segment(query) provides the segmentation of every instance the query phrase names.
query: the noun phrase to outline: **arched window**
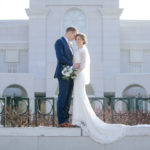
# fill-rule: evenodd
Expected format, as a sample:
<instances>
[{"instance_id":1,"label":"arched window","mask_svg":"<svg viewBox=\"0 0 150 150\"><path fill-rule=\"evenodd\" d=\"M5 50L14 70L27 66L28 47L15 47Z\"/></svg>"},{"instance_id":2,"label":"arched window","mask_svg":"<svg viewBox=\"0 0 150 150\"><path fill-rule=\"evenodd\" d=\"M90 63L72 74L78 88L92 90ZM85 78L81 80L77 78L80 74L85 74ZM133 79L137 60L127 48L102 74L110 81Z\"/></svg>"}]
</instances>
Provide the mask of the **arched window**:
<instances>
[{"instance_id":1,"label":"arched window","mask_svg":"<svg viewBox=\"0 0 150 150\"><path fill-rule=\"evenodd\" d=\"M3 93L3 97L6 97L6 101L5 101L7 105L6 108L11 111L11 109L13 109L17 112L15 113L22 114L24 113L27 112L28 106L28 101L26 100L20 99L23 98L27 98L27 93L25 89L21 86L17 85L11 85L9 86L5 89Z\"/></svg>"},{"instance_id":2,"label":"arched window","mask_svg":"<svg viewBox=\"0 0 150 150\"><path fill-rule=\"evenodd\" d=\"M81 32L86 34L87 27L85 26L87 25L86 18L85 14L80 10L75 8L71 8L73 9L69 9L64 15L63 22L63 32L65 32L65 29L70 26L74 26L75 27Z\"/></svg>"},{"instance_id":3,"label":"arched window","mask_svg":"<svg viewBox=\"0 0 150 150\"><path fill-rule=\"evenodd\" d=\"M84 13L79 9L75 8L71 8L73 9L69 9L64 15L63 20L63 35L65 32L66 28L72 26L77 28L80 33L82 33L86 34L87 33L87 29L86 25L87 27L86 17ZM77 48L74 40L73 42L73 51L76 51L77 49Z\"/></svg>"},{"instance_id":4,"label":"arched window","mask_svg":"<svg viewBox=\"0 0 150 150\"><path fill-rule=\"evenodd\" d=\"M9 86L5 89L3 93L3 97L27 97L27 93L25 89L22 87L18 85L11 85Z\"/></svg>"},{"instance_id":5,"label":"arched window","mask_svg":"<svg viewBox=\"0 0 150 150\"><path fill-rule=\"evenodd\" d=\"M128 86L123 92L122 96L125 97L146 97L147 96L146 91L142 86L138 85L130 85L132 86Z\"/></svg>"},{"instance_id":6,"label":"arched window","mask_svg":"<svg viewBox=\"0 0 150 150\"><path fill-rule=\"evenodd\" d=\"M146 90L141 86L139 85L130 85L132 86L128 86L123 92L122 96L128 98L130 98L130 103L129 101L130 107L130 111L136 112L136 111L137 106L136 106L138 103L139 109L140 110L147 111L148 109L148 103L142 100L142 98L146 98L147 96ZM141 98L141 102L139 99L139 102L138 100L136 105L136 100L136 99L134 98Z\"/></svg>"}]
</instances>

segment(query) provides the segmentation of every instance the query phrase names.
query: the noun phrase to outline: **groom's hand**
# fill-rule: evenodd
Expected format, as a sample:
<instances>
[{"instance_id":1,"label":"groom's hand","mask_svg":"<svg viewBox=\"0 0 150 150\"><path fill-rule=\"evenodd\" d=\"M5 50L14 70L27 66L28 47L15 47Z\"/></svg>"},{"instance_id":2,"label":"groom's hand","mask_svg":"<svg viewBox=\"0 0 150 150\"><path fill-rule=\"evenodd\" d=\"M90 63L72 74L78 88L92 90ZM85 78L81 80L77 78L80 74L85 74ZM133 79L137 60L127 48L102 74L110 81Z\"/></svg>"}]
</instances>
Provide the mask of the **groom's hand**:
<instances>
[{"instance_id":1,"label":"groom's hand","mask_svg":"<svg viewBox=\"0 0 150 150\"><path fill-rule=\"evenodd\" d=\"M76 69L79 69L80 67L80 63L77 63L72 66Z\"/></svg>"}]
</instances>

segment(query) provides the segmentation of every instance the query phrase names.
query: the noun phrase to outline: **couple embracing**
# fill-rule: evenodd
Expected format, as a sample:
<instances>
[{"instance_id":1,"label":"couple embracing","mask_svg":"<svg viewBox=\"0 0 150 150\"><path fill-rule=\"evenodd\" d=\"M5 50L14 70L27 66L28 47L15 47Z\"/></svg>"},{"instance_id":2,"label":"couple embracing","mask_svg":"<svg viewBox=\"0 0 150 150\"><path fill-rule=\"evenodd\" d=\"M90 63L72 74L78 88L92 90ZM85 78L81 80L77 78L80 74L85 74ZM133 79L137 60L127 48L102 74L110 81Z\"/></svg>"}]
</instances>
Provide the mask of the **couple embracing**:
<instances>
[{"instance_id":1,"label":"couple embracing","mask_svg":"<svg viewBox=\"0 0 150 150\"><path fill-rule=\"evenodd\" d=\"M87 63L87 56L89 62L89 57L88 52L85 46L86 42L86 36L83 34L79 34L77 33L77 29L73 27L68 27L66 30L66 31L65 35L56 41L55 46L57 61L57 65L55 75L56 76L53 77L58 78L59 91L57 105L58 126L59 127L75 127L77 126L76 122L74 125L69 123L69 111L72 97L72 93L74 93L74 102L76 101L75 98L80 94L76 92L76 94L75 95L75 91L78 91L80 85L76 84L80 78L87 68L88 66L84 63ZM75 70L76 68L76 75L75 79L69 78L65 79L64 80L62 71L64 66L72 66ZM72 43L72 40L75 40L78 48L78 51L74 54L70 43ZM73 121L75 121L74 118L77 118L75 111L77 108L76 109L76 104L73 104ZM84 82L84 80L81 81Z\"/></svg>"},{"instance_id":2,"label":"couple embracing","mask_svg":"<svg viewBox=\"0 0 150 150\"><path fill-rule=\"evenodd\" d=\"M104 144L108 144L122 138L122 137L134 135L136 132L136 135L147 135L147 132L138 132L139 128L145 129L146 128L150 129L150 125L131 126L120 124L109 124L104 122L98 118L92 108L85 89L85 85L90 82L90 58L88 50L86 46L87 40L85 34L77 33L77 29L73 27L68 27L64 36L57 40L55 44L55 48L57 60L57 64L56 71L54 77L58 79L59 91L57 105L58 127L80 127L93 139L97 142ZM62 71L64 66L69 66L77 70L76 73L76 77L72 79L71 77L64 80ZM69 112L72 96L73 92L73 105L72 124L69 123ZM72 40L75 40L78 50L73 54L72 48L70 44Z\"/></svg>"}]
</instances>

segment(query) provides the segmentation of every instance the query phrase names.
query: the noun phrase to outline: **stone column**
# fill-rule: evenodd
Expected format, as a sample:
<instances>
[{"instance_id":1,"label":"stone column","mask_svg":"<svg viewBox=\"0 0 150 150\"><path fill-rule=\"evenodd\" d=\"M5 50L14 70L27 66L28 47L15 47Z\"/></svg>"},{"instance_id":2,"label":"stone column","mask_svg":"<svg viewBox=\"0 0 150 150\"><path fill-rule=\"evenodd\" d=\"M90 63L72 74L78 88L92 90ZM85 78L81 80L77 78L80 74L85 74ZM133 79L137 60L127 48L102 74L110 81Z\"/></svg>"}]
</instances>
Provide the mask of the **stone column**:
<instances>
[{"instance_id":1,"label":"stone column","mask_svg":"<svg viewBox=\"0 0 150 150\"><path fill-rule=\"evenodd\" d=\"M32 94L31 92L29 96L30 100L30 108L32 112L31 113L33 116L35 108L35 103L34 92L38 92L35 90L41 90L42 85L44 84L46 73L46 18L49 11L48 9L26 9L26 11L29 17L29 56L29 73L33 74L34 75L33 84L33 89ZM38 83L39 89L35 84L37 80L39 81ZM44 90L43 88L42 91Z\"/></svg>"},{"instance_id":2,"label":"stone column","mask_svg":"<svg viewBox=\"0 0 150 150\"><path fill-rule=\"evenodd\" d=\"M46 22L47 14L49 13L49 9L26 9L26 11L29 17L29 73L31 73L38 77L43 78L41 79L45 78L46 68L46 29Z\"/></svg>"},{"instance_id":3,"label":"stone column","mask_svg":"<svg viewBox=\"0 0 150 150\"><path fill-rule=\"evenodd\" d=\"M102 13L103 21L102 25L103 27L102 37L103 39L103 59L104 77L104 88L105 92L111 92L115 91L115 80L116 75L120 73L120 16L122 12L122 9L110 8L99 8L101 15Z\"/></svg>"}]
</instances>

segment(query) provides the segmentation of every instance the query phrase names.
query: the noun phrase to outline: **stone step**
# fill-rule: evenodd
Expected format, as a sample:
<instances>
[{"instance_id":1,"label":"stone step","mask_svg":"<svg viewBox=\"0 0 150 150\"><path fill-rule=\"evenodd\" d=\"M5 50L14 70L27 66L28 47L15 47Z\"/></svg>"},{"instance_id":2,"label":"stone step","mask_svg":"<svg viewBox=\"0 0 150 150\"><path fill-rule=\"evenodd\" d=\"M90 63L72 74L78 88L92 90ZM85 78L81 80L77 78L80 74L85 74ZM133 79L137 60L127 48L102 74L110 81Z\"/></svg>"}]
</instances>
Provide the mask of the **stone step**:
<instances>
[{"instance_id":1,"label":"stone step","mask_svg":"<svg viewBox=\"0 0 150 150\"><path fill-rule=\"evenodd\" d=\"M0 136L64 136L66 137L71 136L75 137L77 136L81 136L81 128L65 128L49 127L22 127L18 128L17 127L13 128L0 128Z\"/></svg>"},{"instance_id":2,"label":"stone step","mask_svg":"<svg viewBox=\"0 0 150 150\"><path fill-rule=\"evenodd\" d=\"M90 137L86 136L81 136L81 132L82 133L80 128L64 128L44 127L39 127L31 128L33 127L23 128L5 128L1 127L0 130L0 150L139 150L143 149L144 150L148 150L150 149L150 145L149 140L150 142L150 135L146 136L134 136L126 137L111 144L106 144L106 145L98 143L92 140Z\"/></svg>"}]
</instances>

